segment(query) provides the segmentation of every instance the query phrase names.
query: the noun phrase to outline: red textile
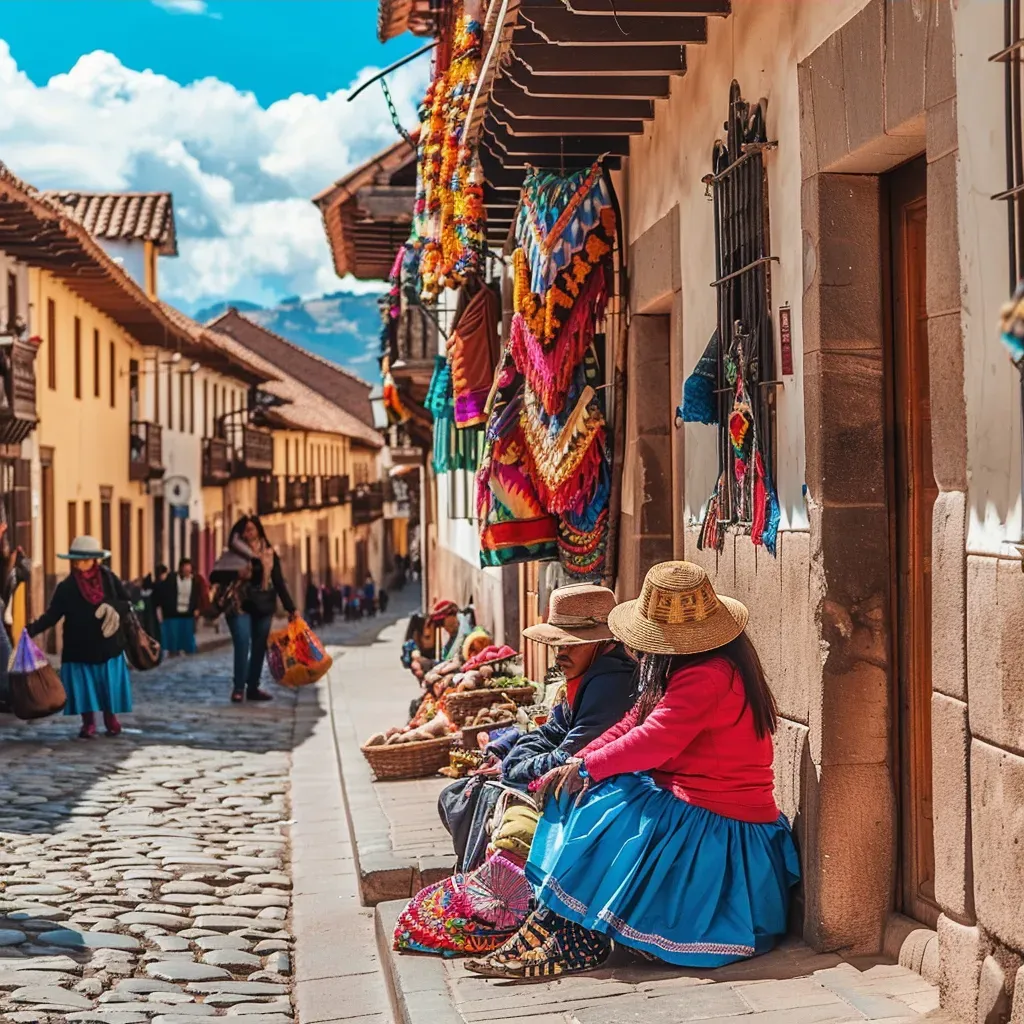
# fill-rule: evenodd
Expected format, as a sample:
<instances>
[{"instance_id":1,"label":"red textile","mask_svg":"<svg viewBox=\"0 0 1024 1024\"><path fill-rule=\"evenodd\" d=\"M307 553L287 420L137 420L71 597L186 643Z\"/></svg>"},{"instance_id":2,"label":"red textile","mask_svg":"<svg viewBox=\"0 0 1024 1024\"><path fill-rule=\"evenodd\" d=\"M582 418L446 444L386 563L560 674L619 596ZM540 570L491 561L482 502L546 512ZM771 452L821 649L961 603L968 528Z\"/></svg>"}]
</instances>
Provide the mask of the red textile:
<instances>
[{"instance_id":1,"label":"red textile","mask_svg":"<svg viewBox=\"0 0 1024 1024\"><path fill-rule=\"evenodd\" d=\"M583 674L573 679L567 680L566 687L566 701L571 708L575 705L576 696L583 679Z\"/></svg>"},{"instance_id":2,"label":"red textile","mask_svg":"<svg viewBox=\"0 0 1024 1024\"><path fill-rule=\"evenodd\" d=\"M681 669L671 677L664 696L644 722L637 726L635 710L581 751L587 771L596 782L621 773L649 772L656 783L681 799L734 820L761 823L775 822L779 814L774 798L773 745L770 734L758 740L749 707L744 709L744 690L741 676L729 660L716 656L700 664Z\"/></svg>"},{"instance_id":3,"label":"red textile","mask_svg":"<svg viewBox=\"0 0 1024 1024\"><path fill-rule=\"evenodd\" d=\"M105 599L101 566L97 561L86 573L75 568L72 569L72 575L82 595L86 601L93 605L100 605Z\"/></svg>"}]
</instances>

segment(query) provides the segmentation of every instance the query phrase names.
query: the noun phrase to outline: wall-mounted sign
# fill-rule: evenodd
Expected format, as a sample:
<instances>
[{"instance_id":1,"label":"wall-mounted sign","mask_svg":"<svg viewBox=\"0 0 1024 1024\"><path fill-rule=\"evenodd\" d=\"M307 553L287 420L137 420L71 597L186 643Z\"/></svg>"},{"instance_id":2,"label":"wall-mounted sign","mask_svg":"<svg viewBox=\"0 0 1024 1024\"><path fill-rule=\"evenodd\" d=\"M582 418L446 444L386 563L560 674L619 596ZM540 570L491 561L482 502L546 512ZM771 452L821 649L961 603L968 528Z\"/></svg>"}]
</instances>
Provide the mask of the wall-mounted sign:
<instances>
[{"instance_id":1,"label":"wall-mounted sign","mask_svg":"<svg viewBox=\"0 0 1024 1024\"><path fill-rule=\"evenodd\" d=\"M781 374L786 377L794 374L792 343L791 309L788 304L779 308L779 318L781 353Z\"/></svg>"}]
</instances>

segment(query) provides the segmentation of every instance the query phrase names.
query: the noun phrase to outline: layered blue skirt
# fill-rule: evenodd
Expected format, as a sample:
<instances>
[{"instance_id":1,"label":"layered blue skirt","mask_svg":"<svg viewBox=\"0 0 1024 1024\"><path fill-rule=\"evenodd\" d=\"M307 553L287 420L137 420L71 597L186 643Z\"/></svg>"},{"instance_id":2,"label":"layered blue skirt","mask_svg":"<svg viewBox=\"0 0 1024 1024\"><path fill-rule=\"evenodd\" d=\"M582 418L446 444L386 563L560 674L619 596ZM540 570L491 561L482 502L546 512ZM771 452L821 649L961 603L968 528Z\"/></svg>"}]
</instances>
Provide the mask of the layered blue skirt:
<instances>
[{"instance_id":1,"label":"layered blue skirt","mask_svg":"<svg viewBox=\"0 0 1024 1024\"><path fill-rule=\"evenodd\" d=\"M534 838L525 874L536 887L539 902L569 920L667 962L686 967L716 967L768 951L786 931L790 891L800 878L798 857L787 820L782 816L773 824L756 824L730 819L680 800L644 774L618 775L594 786L577 808L567 797L548 803Z\"/></svg>"},{"instance_id":2,"label":"layered blue skirt","mask_svg":"<svg viewBox=\"0 0 1024 1024\"><path fill-rule=\"evenodd\" d=\"M164 652L168 654L195 654L197 650L195 631L195 620L191 617L166 618L161 625L161 642Z\"/></svg>"},{"instance_id":3,"label":"layered blue skirt","mask_svg":"<svg viewBox=\"0 0 1024 1024\"><path fill-rule=\"evenodd\" d=\"M103 663L94 664L63 662L60 671L61 680L67 695L67 702L64 709L64 715L76 715L91 712L123 713L132 711L131 685L126 659L122 654Z\"/></svg>"}]
</instances>

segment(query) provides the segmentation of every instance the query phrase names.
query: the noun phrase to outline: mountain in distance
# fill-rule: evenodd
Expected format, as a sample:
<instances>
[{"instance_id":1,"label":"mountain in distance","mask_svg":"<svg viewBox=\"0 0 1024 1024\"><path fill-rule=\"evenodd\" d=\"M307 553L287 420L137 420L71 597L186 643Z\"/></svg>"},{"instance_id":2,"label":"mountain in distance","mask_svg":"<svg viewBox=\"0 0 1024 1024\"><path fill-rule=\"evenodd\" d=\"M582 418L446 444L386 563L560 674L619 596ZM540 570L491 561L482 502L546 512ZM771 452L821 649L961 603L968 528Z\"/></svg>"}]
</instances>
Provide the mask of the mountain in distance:
<instances>
[{"instance_id":1,"label":"mountain in distance","mask_svg":"<svg viewBox=\"0 0 1024 1024\"><path fill-rule=\"evenodd\" d=\"M198 311L193 317L202 324L221 315L231 305L249 319L309 351L333 362L369 382L377 379L381 323L377 294L358 295L340 291L312 298L288 297L270 308L242 300L220 302Z\"/></svg>"}]
</instances>

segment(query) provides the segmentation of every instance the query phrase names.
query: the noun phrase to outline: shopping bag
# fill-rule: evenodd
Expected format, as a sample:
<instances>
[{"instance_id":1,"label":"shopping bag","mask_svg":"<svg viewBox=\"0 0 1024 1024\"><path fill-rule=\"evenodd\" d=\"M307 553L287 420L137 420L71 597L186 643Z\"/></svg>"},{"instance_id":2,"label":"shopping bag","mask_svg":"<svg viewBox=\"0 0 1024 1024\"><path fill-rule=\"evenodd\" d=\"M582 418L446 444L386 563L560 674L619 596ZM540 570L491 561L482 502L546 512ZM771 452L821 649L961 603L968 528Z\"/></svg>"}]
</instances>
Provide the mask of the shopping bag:
<instances>
[{"instance_id":1,"label":"shopping bag","mask_svg":"<svg viewBox=\"0 0 1024 1024\"><path fill-rule=\"evenodd\" d=\"M151 636L144 628L136 612L133 608L129 613L125 624L126 638L125 654L131 667L141 672L152 669L160 664L162 657L162 650L160 642Z\"/></svg>"},{"instance_id":2,"label":"shopping bag","mask_svg":"<svg viewBox=\"0 0 1024 1024\"><path fill-rule=\"evenodd\" d=\"M272 677L278 683L291 689L314 683L330 670L332 659L319 639L303 619L297 617L284 629L273 632L268 638L267 659Z\"/></svg>"},{"instance_id":3,"label":"shopping bag","mask_svg":"<svg viewBox=\"0 0 1024 1024\"><path fill-rule=\"evenodd\" d=\"M23 720L30 720L49 716L62 710L66 703L66 694L57 673L50 665L45 655L28 635L27 630L23 630L16 648L11 658L9 679L10 707L15 716Z\"/></svg>"}]
</instances>

